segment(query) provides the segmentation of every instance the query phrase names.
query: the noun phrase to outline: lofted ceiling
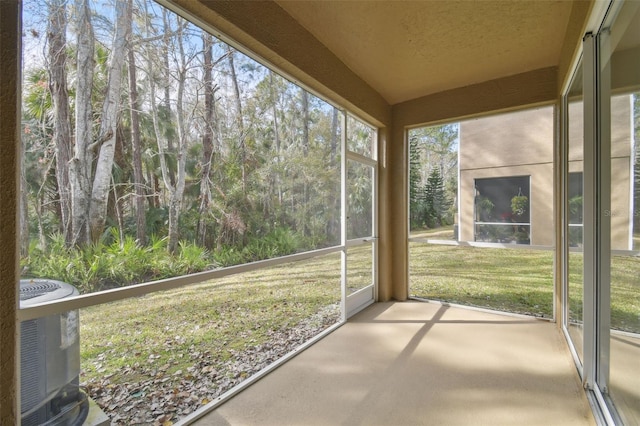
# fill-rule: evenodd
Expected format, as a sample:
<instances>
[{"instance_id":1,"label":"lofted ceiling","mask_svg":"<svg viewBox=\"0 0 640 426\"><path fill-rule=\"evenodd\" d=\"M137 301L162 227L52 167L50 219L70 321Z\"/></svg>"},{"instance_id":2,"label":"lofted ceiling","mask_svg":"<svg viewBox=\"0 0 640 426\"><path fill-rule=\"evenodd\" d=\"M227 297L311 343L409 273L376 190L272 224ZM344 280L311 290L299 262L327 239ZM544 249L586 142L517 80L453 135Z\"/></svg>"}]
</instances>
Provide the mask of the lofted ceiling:
<instances>
[{"instance_id":1,"label":"lofted ceiling","mask_svg":"<svg viewBox=\"0 0 640 426\"><path fill-rule=\"evenodd\" d=\"M375 90L391 105L439 92L547 67L557 66L572 8L573 1L527 0L432 0L406 1L344 0L340 1L318 0L295 1L276 0L277 4L338 57L341 61Z\"/></svg>"}]
</instances>

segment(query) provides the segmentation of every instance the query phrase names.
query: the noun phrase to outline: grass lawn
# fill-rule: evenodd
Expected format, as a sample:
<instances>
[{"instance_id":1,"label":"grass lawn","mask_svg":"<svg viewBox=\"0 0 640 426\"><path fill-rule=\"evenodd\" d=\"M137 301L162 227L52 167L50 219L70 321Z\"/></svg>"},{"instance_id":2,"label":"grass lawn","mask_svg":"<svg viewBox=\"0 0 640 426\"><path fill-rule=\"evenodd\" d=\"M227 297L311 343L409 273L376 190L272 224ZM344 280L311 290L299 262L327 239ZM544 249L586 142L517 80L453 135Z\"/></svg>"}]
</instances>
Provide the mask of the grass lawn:
<instances>
[{"instance_id":1,"label":"grass lawn","mask_svg":"<svg viewBox=\"0 0 640 426\"><path fill-rule=\"evenodd\" d=\"M414 296L479 307L551 318L553 314L553 253L549 251L518 249L494 249L414 243L410 243L410 294ZM611 328L640 333L640 258L614 255L612 261ZM582 311L582 254L571 252L569 261L570 307L572 318L581 319Z\"/></svg>"},{"instance_id":2,"label":"grass lawn","mask_svg":"<svg viewBox=\"0 0 640 426\"><path fill-rule=\"evenodd\" d=\"M152 358L160 365L171 362L168 373L187 367L188 361L176 359L175 354L209 350L218 354L219 361L226 361L231 355L229 350L239 350L246 346L264 343L272 331L292 326L326 306L340 303L339 255L330 255L320 258L232 276L180 289L163 292L84 309L81 312L82 360L92 360L83 365L85 377L90 379L101 371L109 371Z\"/></svg>"},{"instance_id":3,"label":"grass lawn","mask_svg":"<svg viewBox=\"0 0 640 426\"><path fill-rule=\"evenodd\" d=\"M451 246L417 243L410 243L410 294L414 296L461 304L544 317L552 317L553 306L552 253L543 251L506 249L491 249Z\"/></svg>"},{"instance_id":4,"label":"grass lawn","mask_svg":"<svg viewBox=\"0 0 640 426\"><path fill-rule=\"evenodd\" d=\"M410 231L410 237L417 237L433 239L444 240L454 240L454 225L449 225L431 229L415 229Z\"/></svg>"},{"instance_id":5,"label":"grass lawn","mask_svg":"<svg viewBox=\"0 0 640 426\"><path fill-rule=\"evenodd\" d=\"M118 424L131 424L149 419L151 407L157 402L155 411L158 416L175 413L179 406L176 395L183 399L196 398L203 404L255 372L255 365L233 365L241 352L270 352L264 349L281 344L277 340L295 340L298 328L320 331L339 319L340 283L340 253L237 275L200 284L84 309L80 311L82 380L90 390L93 397L114 417L114 413L120 413ZM206 396L194 389L202 379L210 380L220 389L206 389ZM255 358L254 364L269 364L272 360ZM136 410L144 411L137 419L132 413Z\"/></svg>"}]
</instances>

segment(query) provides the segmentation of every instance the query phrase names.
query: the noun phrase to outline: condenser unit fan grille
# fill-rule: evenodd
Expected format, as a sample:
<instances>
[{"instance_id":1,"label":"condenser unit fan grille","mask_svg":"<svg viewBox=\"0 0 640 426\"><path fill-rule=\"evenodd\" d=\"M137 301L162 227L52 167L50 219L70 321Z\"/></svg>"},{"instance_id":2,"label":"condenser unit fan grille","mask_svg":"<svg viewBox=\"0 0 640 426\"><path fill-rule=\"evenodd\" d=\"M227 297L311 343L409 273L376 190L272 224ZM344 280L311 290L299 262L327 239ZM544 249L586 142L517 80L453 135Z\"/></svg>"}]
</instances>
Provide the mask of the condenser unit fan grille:
<instances>
[{"instance_id":1,"label":"condenser unit fan grille","mask_svg":"<svg viewBox=\"0 0 640 426\"><path fill-rule=\"evenodd\" d=\"M20 308L25 308L42 303L49 302L77 295L77 290L72 285L60 281L45 279L34 278L20 280Z\"/></svg>"},{"instance_id":2,"label":"condenser unit fan grille","mask_svg":"<svg viewBox=\"0 0 640 426\"><path fill-rule=\"evenodd\" d=\"M27 300L47 294L61 289L63 287L56 282L40 280L42 281L35 281L27 285L20 286L20 301Z\"/></svg>"}]
</instances>

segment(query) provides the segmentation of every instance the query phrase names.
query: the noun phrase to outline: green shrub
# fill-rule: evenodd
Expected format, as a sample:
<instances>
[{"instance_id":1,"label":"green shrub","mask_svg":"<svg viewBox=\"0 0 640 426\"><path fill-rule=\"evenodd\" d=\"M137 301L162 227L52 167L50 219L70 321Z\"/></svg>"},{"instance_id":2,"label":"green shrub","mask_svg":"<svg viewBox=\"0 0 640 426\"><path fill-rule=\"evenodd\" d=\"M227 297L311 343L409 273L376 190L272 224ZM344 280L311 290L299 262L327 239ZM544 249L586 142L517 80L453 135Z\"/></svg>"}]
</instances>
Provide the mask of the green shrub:
<instances>
[{"instance_id":1,"label":"green shrub","mask_svg":"<svg viewBox=\"0 0 640 426\"><path fill-rule=\"evenodd\" d=\"M242 251L232 246L222 246L213 253L213 257L216 263L223 267L231 266L239 264L244 263L244 259Z\"/></svg>"},{"instance_id":2,"label":"green shrub","mask_svg":"<svg viewBox=\"0 0 640 426\"><path fill-rule=\"evenodd\" d=\"M208 251L204 248L200 247L195 244L182 241L179 244L179 252L177 256L174 260L174 264L178 264L181 269L181 275L197 272L209 269L215 264L212 260Z\"/></svg>"},{"instance_id":3,"label":"green shrub","mask_svg":"<svg viewBox=\"0 0 640 426\"><path fill-rule=\"evenodd\" d=\"M126 236L122 239L115 228L110 229L99 242L82 248L67 248L63 236L55 233L50 237L47 249L42 250L32 245L28 257L21 260L25 277L49 278L69 283L77 287L81 293L85 293L199 272L218 266L229 266L296 253L301 244L301 240L296 233L287 228L281 227L274 230L259 238L252 238L245 247L225 246L213 253L193 243L181 241L177 254L170 254L167 249L167 238L150 237L149 246L142 246L131 236Z\"/></svg>"}]
</instances>

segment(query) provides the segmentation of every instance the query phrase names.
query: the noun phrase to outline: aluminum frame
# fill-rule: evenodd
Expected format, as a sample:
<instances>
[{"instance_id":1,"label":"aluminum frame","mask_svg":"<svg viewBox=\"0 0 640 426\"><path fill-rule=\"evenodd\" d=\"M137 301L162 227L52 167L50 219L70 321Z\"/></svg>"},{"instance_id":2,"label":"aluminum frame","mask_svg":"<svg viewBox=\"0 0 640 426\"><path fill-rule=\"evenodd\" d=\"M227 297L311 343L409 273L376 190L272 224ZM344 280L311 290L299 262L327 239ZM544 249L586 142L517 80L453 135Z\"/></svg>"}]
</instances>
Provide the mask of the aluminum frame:
<instances>
[{"instance_id":1,"label":"aluminum frame","mask_svg":"<svg viewBox=\"0 0 640 426\"><path fill-rule=\"evenodd\" d=\"M567 328L568 301L567 297L568 277L566 262L568 254L568 239L566 235L563 242L563 259L565 263L563 273L563 331L573 355L595 415L599 424L615 425L621 421L608 395L610 363L611 265L611 255L639 256L636 250L612 250L611 245L611 148L611 47L609 41L609 32L624 1L612 0L597 3L591 15L582 45L582 62L575 63L574 70L583 69L584 118L584 163L583 172L584 218L583 222L584 256L583 278L584 294L583 323L584 331L582 366L576 352L573 342ZM562 174L564 181L562 201L565 210L563 214L563 229L566 234L569 228L567 211L568 201L568 191L566 181L568 177L567 96L571 82L563 89L563 145Z\"/></svg>"},{"instance_id":2,"label":"aluminum frame","mask_svg":"<svg viewBox=\"0 0 640 426\"><path fill-rule=\"evenodd\" d=\"M598 74L596 37L594 33L587 33L583 40L583 88L584 110L583 169L583 291L583 385L588 389L594 389L596 378L596 338L594 325L596 316L596 287L595 280L598 275L597 260L597 242L596 227L598 223L597 198L597 189L598 175L596 165L597 150L596 141L598 130L597 91L595 86Z\"/></svg>"},{"instance_id":3,"label":"aluminum frame","mask_svg":"<svg viewBox=\"0 0 640 426\"><path fill-rule=\"evenodd\" d=\"M343 269L342 286L344 305L344 320L346 320L371 304L377 299L378 277L378 155L379 133L376 128L372 126L373 133L372 140L371 158L349 150L347 141L348 119L365 122L346 112L343 117L342 172L342 196L343 200L342 243L344 247L342 265ZM371 236L352 239L347 239L348 199L348 181L347 166L349 161L371 168L372 223ZM371 283L350 294L347 294L348 268L348 248L359 246L370 243L372 247L372 260Z\"/></svg>"}]
</instances>

